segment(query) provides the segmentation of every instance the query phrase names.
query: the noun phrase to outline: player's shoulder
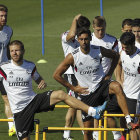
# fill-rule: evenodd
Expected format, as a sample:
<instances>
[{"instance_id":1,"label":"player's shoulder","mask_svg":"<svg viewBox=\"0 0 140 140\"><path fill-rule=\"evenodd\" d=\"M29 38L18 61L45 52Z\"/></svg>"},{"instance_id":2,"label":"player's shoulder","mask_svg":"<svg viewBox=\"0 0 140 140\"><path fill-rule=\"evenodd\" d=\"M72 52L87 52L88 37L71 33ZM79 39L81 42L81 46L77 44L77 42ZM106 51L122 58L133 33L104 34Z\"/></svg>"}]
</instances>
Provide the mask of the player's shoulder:
<instances>
[{"instance_id":1,"label":"player's shoulder","mask_svg":"<svg viewBox=\"0 0 140 140\"><path fill-rule=\"evenodd\" d=\"M0 63L0 67L4 67L11 64L11 60L8 61Z\"/></svg>"},{"instance_id":2,"label":"player's shoulder","mask_svg":"<svg viewBox=\"0 0 140 140\"><path fill-rule=\"evenodd\" d=\"M72 51L73 56L74 55L77 54L79 51L79 47L75 49Z\"/></svg>"},{"instance_id":3,"label":"player's shoulder","mask_svg":"<svg viewBox=\"0 0 140 140\"><path fill-rule=\"evenodd\" d=\"M11 37L13 33L13 31L11 27L7 25L6 24L3 28L3 32L4 32L9 36Z\"/></svg>"},{"instance_id":4,"label":"player's shoulder","mask_svg":"<svg viewBox=\"0 0 140 140\"><path fill-rule=\"evenodd\" d=\"M12 32L13 31L11 27L7 25L6 24L3 28L5 29L3 30L7 30Z\"/></svg>"},{"instance_id":5,"label":"player's shoulder","mask_svg":"<svg viewBox=\"0 0 140 140\"><path fill-rule=\"evenodd\" d=\"M68 35L69 31L70 30L67 31L62 33L61 37L64 37Z\"/></svg>"},{"instance_id":6,"label":"player's shoulder","mask_svg":"<svg viewBox=\"0 0 140 140\"><path fill-rule=\"evenodd\" d=\"M35 65L35 63L31 61L27 60L24 59L24 63L28 65Z\"/></svg>"},{"instance_id":7,"label":"player's shoulder","mask_svg":"<svg viewBox=\"0 0 140 140\"><path fill-rule=\"evenodd\" d=\"M118 39L114 36L109 34L105 34L107 35L105 37L110 40L115 41Z\"/></svg>"},{"instance_id":8,"label":"player's shoulder","mask_svg":"<svg viewBox=\"0 0 140 140\"><path fill-rule=\"evenodd\" d=\"M90 47L91 49L100 50L100 46L94 45L91 44Z\"/></svg>"}]
</instances>

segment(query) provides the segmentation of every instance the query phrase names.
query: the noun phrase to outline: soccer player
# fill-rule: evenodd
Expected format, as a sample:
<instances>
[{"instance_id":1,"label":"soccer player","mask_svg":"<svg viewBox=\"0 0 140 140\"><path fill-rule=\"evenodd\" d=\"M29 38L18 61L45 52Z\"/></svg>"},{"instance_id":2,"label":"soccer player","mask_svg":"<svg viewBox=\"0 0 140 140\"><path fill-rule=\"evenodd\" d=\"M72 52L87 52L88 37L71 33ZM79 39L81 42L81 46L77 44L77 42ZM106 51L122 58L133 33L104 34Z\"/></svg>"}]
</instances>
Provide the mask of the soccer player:
<instances>
[{"instance_id":1,"label":"soccer player","mask_svg":"<svg viewBox=\"0 0 140 140\"><path fill-rule=\"evenodd\" d=\"M89 29L90 25L90 23L89 19L84 16L83 16L80 14L79 14L75 16L72 22L72 24L70 30L62 34L62 46L64 53L65 57L76 48L79 47L79 42L77 40L76 34L78 29L82 27L85 27ZM77 116L77 120L80 127L84 127L83 124L81 114L81 110L76 110L73 108L69 108L66 115L66 119L65 127L72 127L75 119L75 116ZM77 85L77 81L73 72L72 67L68 67L70 68L64 73L64 78L70 83L75 86ZM73 138L70 135L70 130L65 130L63 135L63 139L67 139L71 140ZM80 99L79 98L78 94L74 92L68 88L67 87L67 91L69 95L74 97L78 99Z\"/></svg>"},{"instance_id":2,"label":"soccer player","mask_svg":"<svg viewBox=\"0 0 140 140\"><path fill-rule=\"evenodd\" d=\"M140 50L140 19L136 18L138 19L134 19L132 25L132 32L135 36L135 42L136 48L137 46Z\"/></svg>"},{"instance_id":3,"label":"soccer player","mask_svg":"<svg viewBox=\"0 0 140 140\"><path fill-rule=\"evenodd\" d=\"M122 21L122 30L121 28L122 33L127 32L132 32L132 26L133 20L129 18L125 19ZM118 41L119 52L121 52L122 48L121 43L122 42Z\"/></svg>"},{"instance_id":4,"label":"soccer player","mask_svg":"<svg viewBox=\"0 0 140 140\"><path fill-rule=\"evenodd\" d=\"M124 94L120 84L118 82L114 81L110 81L110 79L115 68L118 62L119 56L119 54L114 51L97 46L93 45L90 45L91 37L91 32L85 28L81 28L78 32L77 35L78 41L80 45L80 47L79 47L72 52L67 55L66 57L60 64L56 69L53 76L57 81L66 87L68 87L73 91L79 94L82 101L88 105L93 106L97 106L101 104L106 100L108 100L109 94L115 94L117 98L118 103L122 111L125 115L126 120L128 125L134 129L137 125L135 125L131 122L131 118L129 114ZM64 73L70 66L72 66L76 78L78 82L78 86L74 86L66 81L62 76ZM112 59L112 60L111 66L109 71L105 76L105 74L102 67L101 60L102 57L107 57ZM87 128L94 127L93 117L92 119L87 113L83 112L82 114L82 118L84 123L84 127L89 127ZM92 132L90 131L84 131L84 140L89 140L93 139L92 136Z\"/></svg>"},{"instance_id":5,"label":"soccer player","mask_svg":"<svg viewBox=\"0 0 140 140\"><path fill-rule=\"evenodd\" d=\"M4 5L0 4L0 65L3 61L4 62L8 60L8 55L7 57L8 51L7 47L10 41L12 35L12 31L11 27L10 27L6 25L7 21L8 8ZM2 98L4 102L5 106L5 112L6 116L8 119L12 119L13 117L10 107L9 102L7 96L7 94L4 88L1 79L0 82L0 91L2 95ZM8 122L9 128L9 136L11 136L15 134L16 133L15 130L13 123L14 122Z\"/></svg>"},{"instance_id":6,"label":"soccer player","mask_svg":"<svg viewBox=\"0 0 140 140\"><path fill-rule=\"evenodd\" d=\"M38 89L42 89L46 87L46 83L45 82L42 78L37 71L35 64L29 61L23 59L24 52L25 52L24 48L24 44L20 41L16 40L11 42L9 46L10 52L11 60L0 65L0 75L3 79L3 84L7 93L12 112L14 116L14 120L16 129L17 136L19 140L27 140L31 139L29 137L30 133L33 129L33 125L34 117L35 113L50 111L54 109L56 103L58 103L62 101L64 102L73 108L82 110L87 113L91 116L99 119L104 110L106 106L106 101L102 106L96 107L91 107L78 100L75 98L68 95L64 92L62 90L56 91L47 91L41 94L35 94L32 88L32 78L38 85Z\"/></svg>"},{"instance_id":7,"label":"soccer player","mask_svg":"<svg viewBox=\"0 0 140 140\"><path fill-rule=\"evenodd\" d=\"M135 44L135 36L134 34L130 32L125 32L127 33L123 33L120 38L120 41L122 45L122 50L120 54L120 58L119 62L117 66L117 71L118 77L117 81L118 81L123 85L123 89L126 96L127 106L128 104L128 109L131 114L136 114L136 106L138 98L138 96L140 92L140 49L137 48ZM137 140L137 137L132 133L134 133L132 130L131 135L131 140ZM121 73L122 69L124 72L124 80L121 79Z\"/></svg>"},{"instance_id":8,"label":"soccer player","mask_svg":"<svg viewBox=\"0 0 140 140\"><path fill-rule=\"evenodd\" d=\"M101 46L107 49L113 50L117 52L118 52L118 42L116 38L116 37L113 36L106 33L106 21L104 17L102 16L96 16L93 20L93 28L94 32L92 34L92 38L91 43L92 45ZM107 106L107 109L108 113L121 113L121 110L118 105L115 95L112 95L112 97L111 102L110 100ZM102 59L102 66L105 74L107 74L110 69L111 65L111 59L109 58L105 57L103 58ZM112 117L108 117L108 123L109 127L111 127L115 128L117 125L115 119ZM114 140L118 140L121 136L121 133L118 131L112 131L114 138ZM98 140L98 131L94 131L93 136L96 140ZM99 121L95 120L95 127L98 127L98 122Z\"/></svg>"}]
</instances>

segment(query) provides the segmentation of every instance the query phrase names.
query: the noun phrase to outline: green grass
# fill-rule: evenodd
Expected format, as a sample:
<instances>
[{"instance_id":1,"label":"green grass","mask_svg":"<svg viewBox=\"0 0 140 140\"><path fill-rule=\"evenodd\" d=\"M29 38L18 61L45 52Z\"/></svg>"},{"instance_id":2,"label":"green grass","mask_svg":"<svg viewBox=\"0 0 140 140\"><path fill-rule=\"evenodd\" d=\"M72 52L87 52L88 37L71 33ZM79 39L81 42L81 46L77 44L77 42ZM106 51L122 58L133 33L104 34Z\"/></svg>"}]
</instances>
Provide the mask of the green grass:
<instances>
[{"instance_id":1,"label":"green grass","mask_svg":"<svg viewBox=\"0 0 140 140\"><path fill-rule=\"evenodd\" d=\"M53 90L61 89L65 90L65 88L55 81L52 77L54 70L64 57L61 45L61 34L65 31L69 29L74 16L80 13L88 17L92 23L92 20L95 16L100 15L100 5L99 0L44 0L44 14L45 48L45 54L46 55L42 56L41 49L42 44L41 41L41 11L40 0L0 0L0 3L7 5L9 9L8 18L8 23L13 29L14 33L12 39L13 40L17 39L23 41L26 51L25 58L36 63L39 72L44 78L48 84L48 89L55 89ZM124 18L139 18L139 10L140 0L119 0L115 1L111 0L103 0L103 12L107 22L107 32L119 38L121 34L121 23ZM40 131L45 126L64 126L65 120L66 109L56 109L53 112L37 114L34 118L39 118L41 122L40 125ZM15 140L16 137L9 138L7 134L8 126L6 122L0 122L0 140ZM47 140L60 140L62 136L62 132L58 133L51 133L47 134ZM71 136L74 136L76 140L83 139L81 132L73 131ZM4 112L3 107L3 102L0 97L0 118L6 118ZM49 62L45 64L37 64L36 62L41 59L45 59ZM37 93L42 91L38 91L35 84L33 84L34 89ZM108 139L111 140L113 135L109 133ZM34 136L31 136L31 139L34 139ZM76 122L73 126L77 126ZM42 139L42 135L40 135L40 139Z\"/></svg>"}]
</instances>

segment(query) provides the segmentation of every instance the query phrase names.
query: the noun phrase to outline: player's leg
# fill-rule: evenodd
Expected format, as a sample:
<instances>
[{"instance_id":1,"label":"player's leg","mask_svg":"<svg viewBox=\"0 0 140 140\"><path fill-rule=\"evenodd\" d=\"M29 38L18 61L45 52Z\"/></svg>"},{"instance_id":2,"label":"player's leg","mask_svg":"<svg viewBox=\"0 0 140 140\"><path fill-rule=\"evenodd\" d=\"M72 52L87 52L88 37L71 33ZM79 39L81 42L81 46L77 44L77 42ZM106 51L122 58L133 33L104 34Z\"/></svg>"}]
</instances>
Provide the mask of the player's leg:
<instances>
[{"instance_id":1,"label":"player's leg","mask_svg":"<svg viewBox=\"0 0 140 140\"><path fill-rule=\"evenodd\" d=\"M115 94L119 105L121 109L125 116L129 115L129 113L126 101L125 96L123 90L121 86L118 82L114 81L110 83L109 86L109 94Z\"/></svg>"},{"instance_id":2,"label":"player's leg","mask_svg":"<svg viewBox=\"0 0 140 140\"><path fill-rule=\"evenodd\" d=\"M2 83L1 81L0 83L1 91L3 102L4 100L4 106L5 114L8 119L13 119L13 114L12 114L9 102L6 92ZM12 136L16 134L15 127L13 122L8 122L9 130L8 134L9 132L9 136Z\"/></svg>"},{"instance_id":3,"label":"player's leg","mask_svg":"<svg viewBox=\"0 0 140 140\"><path fill-rule=\"evenodd\" d=\"M131 99L126 97L126 101L128 106L128 111L129 109L130 114L136 114L136 110L137 100L135 99ZM137 131L135 130L131 131L130 132L130 136L132 140L138 140L137 135ZM132 119L132 122L134 122L134 119Z\"/></svg>"},{"instance_id":4,"label":"player's leg","mask_svg":"<svg viewBox=\"0 0 140 140\"><path fill-rule=\"evenodd\" d=\"M98 140L98 137L99 133L98 132L100 131L93 131L93 132L92 136L93 134L93 139L96 140ZM94 128L98 128L99 126L99 121L95 119L94 120Z\"/></svg>"},{"instance_id":5,"label":"player's leg","mask_svg":"<svg viewBox=\"0 0 140 140\"><path fill-rule=\"evenodd\" d=\"M76 110L72 108L69 108L66 114L65 121L65 127L72 127L75 120L76 114ZM74 75L75 74L64 74L64 79L67 81L71 84L75 86L77 85L77 81ZM70 137L71 131L69 130L64 130L63 139L69 138L70 140ZM67 93L71 96L75 97L75 93L68 88L65 89L67 89Z\"/></svg>"},{"instance_id":6,"label":"player's leg","mask_svg":"<svg viewBox=\"0 0 140 140\"><path fill-rule=\"evenodd\" d=\"M73 108L69 108L66 115L65 120L65 127L72 127L75 119L76 114L76 110ZM65 130L63 136L64 140L66 138L70 138L70 130Z\"/></svg>"},{"instance_id":7,"label":"player's leg","mask_svg":"<svg viewBox=\"0 0 140 140\"><path fill-rule=\"evenodd\" d=\"M105 103L101 106L95 107L91 107L87 105L79 100L77 100L77 99L66 94L64 91L60 90L58 91L53 91L50 97L50 105L52 105L56 104L60 102L64 102L70 106L71 107L76 109L81 110L85 112L90 116L92 116L96 118L96 119L100 119L100 117L102 113L105 109L107 102L103 102Z\"/></svg>"},{"instance_id":8,"label":"player's leg","mask_svg":"<svg viewBox=\"0 0 140 140\"><path fill-rule=\"evenodd\" d=\"M112 94L112 93L115 94L119 105L122 111L125 116L128 128L135 129L137 127L139 126L131 122L131 118L129 114L130 114L128 110L128 108L125 97L123 90L121 86L118 82L114 81L110 83L109 88L109 93Z\"/></svg>"},{"instance_id":9,"label":"player's leg","mask_svg":"<svg viewBox=\"0 0 140 140\"><path fill-rule=\"evenodd\" d=\"M81 128L85 126L83 124L82 117L81 110L77 110L76 115L77 121L78 123Z\"/></svg>"},{"instance_id":10,"label":"player's leg","mask_svg":"<svg viewBox=\"0 0 140 140\"><path fill-rule=\"evenodd\" d=\"M92 135L93 131L86 130L85 132L84 130L84 140L92 140L93 139ZM87 128L93 128L94 126L94 119L91 119L84 122L84 127Z\"/></svg>"},{"instance_id":11,"label":"player's leg","mask_svg":"<svg viewBox=\"0 0 140 140\"><path fill-rule=\"evenodd\" d=\"M113 94L112 93L109 97L109 99L106 109L109 114L122 114L122 112L119 106L115 95ZM115 118L113 117L108 117L107 119L108 123L108 127L113 128L117 128L117 123ZM114 139L115 140L116 140L120 139L122 135L120 131L112 131Z\"/></svg>"}]
</instances>

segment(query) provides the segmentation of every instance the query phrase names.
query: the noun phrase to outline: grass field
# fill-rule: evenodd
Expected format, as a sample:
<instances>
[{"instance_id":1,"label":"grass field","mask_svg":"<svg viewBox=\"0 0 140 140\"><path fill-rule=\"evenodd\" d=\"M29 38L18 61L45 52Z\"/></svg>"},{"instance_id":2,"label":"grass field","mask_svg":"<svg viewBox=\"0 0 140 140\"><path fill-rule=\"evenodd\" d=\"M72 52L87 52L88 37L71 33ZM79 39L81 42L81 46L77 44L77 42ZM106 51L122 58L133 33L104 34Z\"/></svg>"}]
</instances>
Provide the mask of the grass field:
<instances>
[{"instance_id":1,"label":"grass field","mask_svg":"<svg viewBox=\"0 0 140 140\"><path fill-rule=\"evenodd\" d=\"M54 90L61 89L65 90L65 88L55 81L52 77L53 72L57 66L64 57L61 45L61 34L65 31L69 29L74 16L80 13L85 16L87 16L92 23L92 20L95 16L100 15L100 0L44 0L44 21L45 43L45 54L43 57L41 51L42 47L41 38L41 9L40 0L0 0L0 3L7 5L9 9L8 18L8 23L13 29L13 35L12 40L16 40L15 39L23 41L26 51L25 58L36 63L39 72L44 78L48 84L48 89L52 89ZM111 0L103 0L103 8L104 8L103 12L107 22L107 33L114 35L118 38L121 34L121 23L124 18L139 18L139 12L140 0L116 0L118 1ZM52 112L38 114L34 117L40 119L41 123L40 124L40 131L45 126L64 126L65 121L64 120L66 112L66 109L56 109ZM9 138L7 134L8 126L6 122L0 122L0 140L15 140L16 137ZM62 133L48 133L47 136L47 140L61 140ZM72 136L74 136L75 140L79 140L83 139L81 132L72 131ZM0 118L5 118L3 107L3 102L0 97ZM41 59L47 60L47 64L37 64L36 62ZM35 83L33 84L34 90L39 93L43 91L37 90ZM109 133L108 140L113 140L111 133ZM31 139L34 139L34 136L31 136ZM76 122L73 126L77 126ZM40 135L40 139L42 139L42 135Z\"/></svg>"}]
</instances>

